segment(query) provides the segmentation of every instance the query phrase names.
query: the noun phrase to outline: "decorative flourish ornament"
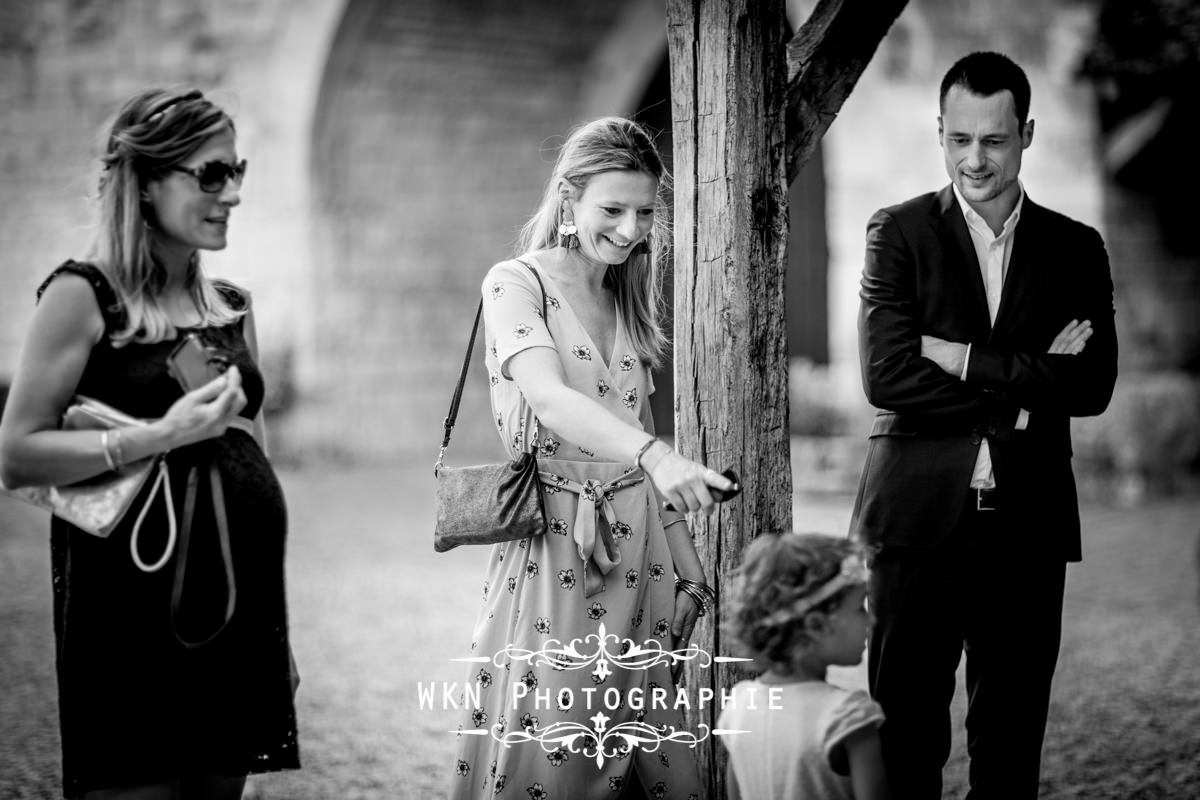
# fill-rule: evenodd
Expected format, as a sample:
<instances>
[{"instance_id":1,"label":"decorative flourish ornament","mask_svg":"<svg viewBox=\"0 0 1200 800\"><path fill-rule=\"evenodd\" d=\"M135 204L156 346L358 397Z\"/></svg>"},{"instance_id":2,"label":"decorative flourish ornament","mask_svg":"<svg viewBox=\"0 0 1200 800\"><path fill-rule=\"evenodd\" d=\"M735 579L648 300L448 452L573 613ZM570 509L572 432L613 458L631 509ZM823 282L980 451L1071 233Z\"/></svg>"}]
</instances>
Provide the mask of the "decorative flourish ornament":
<instances>
[{"instance_id":1,"label":"decorative flourish ornament","mask_svg":"<svg viewBox=\"0 0 1200 800\"><path fill-rule=\"evenodd\" d=\"M562 206L562 221L558 227L559 245L564 248L569 250L578 249L580 245L577 233L577 228L574 222L573 213L565 199Z\"/></svg>"},{"instance_id":2,"label":"decorative flourish ornament","mask_svg":"<svg viewBox=\"0 0 1200 800\"><path fill-rule=\"evenodd\" d=\"M512 663L527 663L532 667L550 667L556 670L578 670L594 666L593 673L599 677L612 674L611 666L627 670L646 670L661 663L671 666L694 660L702 669L711 666L715 658L694 644L678 650L665 650L659 641L650 639L641 643L607 632L605 624L601 622L598 627L598 633L574 639L566 645L559 639L549 639L541 650L529 650L510 645L497 653L491 661L498 666L504 662L503 655ZM588 643L594 643L594 652L588 652ZM718 657L721 662L731 659Z\"/></svg>"},{"instance_id":3,"label":"decorative flourish ornament","mask_svg":"<svg viewBox=\"0 0 1200 800\"><path fill-rule=\"evenodd\" d=\"M559 755L554 761L565 762L567 752L578 754L595 761L597 768L602 768L606 760L626 757L635 749L641 749L648 753L656 752L664 742L683 744L692 749L714 732L707 724L699 723L700 735L665 725L653 726L645 722L633 721L622 722L610 728L606 724L612 719L601 711L589 718L594 728L579 722L567 721L556 722L544 728L535 726L517 731L504 732L497 726L483 730L463 730L463 734L488 735L508 747L515 743L530 741L537 742L545 752Z\"/></svg>"}]
</instances>

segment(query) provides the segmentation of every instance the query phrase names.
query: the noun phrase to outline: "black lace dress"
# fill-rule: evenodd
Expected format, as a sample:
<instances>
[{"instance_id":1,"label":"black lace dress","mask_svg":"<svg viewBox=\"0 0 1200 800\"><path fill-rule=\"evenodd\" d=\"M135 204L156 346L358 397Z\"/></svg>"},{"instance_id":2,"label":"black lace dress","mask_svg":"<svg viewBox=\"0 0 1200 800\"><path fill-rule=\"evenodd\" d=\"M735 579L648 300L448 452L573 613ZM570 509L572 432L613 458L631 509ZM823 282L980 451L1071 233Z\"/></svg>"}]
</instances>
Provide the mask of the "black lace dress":
<instances>
[{"instance_id":1,"label":"black lace dress","mask_svg":"<svg viewBox=\"0 0 1200 800\"><path fill-rule=\"evenodd\" d=\"M232 427L222 437L172 451L167 457L177 518L181 523L188 472L197 465L201 476L177 621L172 623L171 598L180 546L161 570L147 574L134 565L129 548L135 513L130 512L110 537L102 540L53 517L51 538L56 644L65 797L77 797L93 789L167 781L180 775L215 772L231 776L300 767L291 688L284 575L286 509L280 485L262 450L250 434ZM175 340L114 348L106 336L94 349L76 391L142 418L161 417L183 392L165 367ZM219 348L240 370L248 402L241 414L253 419L263 400L263 378L247 349L240 320L224 327L195 329L207 345ZM207 466L214 458L222 476L236 589L236 608L227 626L208 643L194 649L183 647L176 634L198 642L220 628L227 605L226 574L212 509ZM81 275L92 283L109 332L123 320L112 289L98 268L69 261L51 274L37 294L64 271ZM167 538L167 509L161 496L153 502L138 539L144 563L157 562ZM230 284L217 286L236 308L249 300Z\"/></svg>"}]
</instances>

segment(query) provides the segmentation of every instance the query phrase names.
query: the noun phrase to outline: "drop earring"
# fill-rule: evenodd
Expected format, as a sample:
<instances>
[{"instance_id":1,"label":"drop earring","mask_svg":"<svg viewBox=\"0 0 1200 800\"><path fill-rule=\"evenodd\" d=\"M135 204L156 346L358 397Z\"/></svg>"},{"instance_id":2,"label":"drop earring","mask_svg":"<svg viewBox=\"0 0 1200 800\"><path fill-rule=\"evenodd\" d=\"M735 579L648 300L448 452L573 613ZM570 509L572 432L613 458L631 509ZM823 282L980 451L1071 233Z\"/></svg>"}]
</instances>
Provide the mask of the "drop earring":
<instances>
[{"instance_id":1,"label":"drop earring","mask_svg":"<svg viewBox=\"0 0 1200 800\"><path fill-rule=\"evenodd\" d=\"M559 246L569 250L578 249L580 245L577 233L577 228L574 222L573 213L565 199L562 205L561 221L558 227Z\"/></svg>"},{"instance_id":2,"label":"drop earring","mask_svg":"<svg viewBox=\"0 0 1200 800\"><path fill-rule=\"evenodd\" d=\"M154 220L154 208L147 191L140 191L140 207L142 219L142 225L145 232L152 232L156 230L156 226Z\"/></svg>"}]
</instances>

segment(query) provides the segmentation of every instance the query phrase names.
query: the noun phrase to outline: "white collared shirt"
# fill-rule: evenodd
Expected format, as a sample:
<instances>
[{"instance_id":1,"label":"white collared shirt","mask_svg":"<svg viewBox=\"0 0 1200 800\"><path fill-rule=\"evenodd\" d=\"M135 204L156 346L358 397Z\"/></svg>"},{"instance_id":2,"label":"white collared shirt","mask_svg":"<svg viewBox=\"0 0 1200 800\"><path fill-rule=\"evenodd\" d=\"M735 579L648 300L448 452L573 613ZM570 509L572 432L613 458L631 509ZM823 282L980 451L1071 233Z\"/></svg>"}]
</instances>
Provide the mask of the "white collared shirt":
<instances>
[{"instance_id":1,"label":"white collared shirt","mask_svg":"<svg viewBox=\"0 0 1200 800\"><path fill-rule=\"evenodd\" d=\"M1020 219L1025 195L1022 183L1018 182L1020 191L1018 200L1012 212L1006 220L999 235L994 234L987 222L968 204L956 185L952 184L952 188L965 221L972 241L984 284L990 321L994 325L1011 256L1016 227ZM980 445L970 484L971 488L995 488L995 483L988 440L984 438ZM1020 409L1015 429L1024 430L1028 424L1028 411ZM960 380L965 380L972 351L969 343Z\"/></svg>"}]
</instances>

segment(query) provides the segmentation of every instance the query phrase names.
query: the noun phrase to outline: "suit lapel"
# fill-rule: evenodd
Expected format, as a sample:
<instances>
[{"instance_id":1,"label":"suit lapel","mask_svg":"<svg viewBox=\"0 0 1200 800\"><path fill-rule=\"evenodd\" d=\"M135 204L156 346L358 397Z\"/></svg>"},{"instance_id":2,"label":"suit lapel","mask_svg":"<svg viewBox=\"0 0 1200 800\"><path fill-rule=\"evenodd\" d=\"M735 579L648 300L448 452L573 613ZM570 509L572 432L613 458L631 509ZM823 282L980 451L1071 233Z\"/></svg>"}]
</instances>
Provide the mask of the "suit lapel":
<instances>
[{"instance_id":1,"label":"suit lapel","mask_svg":"<svg viewBox=\"0 0 1200 800\"><path fill-rule=\"evenodd\" d=\"M1042 220L1042 209L1033 203L1026 194L1022 208L1021 217L1015 230L1009 262L993 332L999 331L1012 322L1022 305L1022 301L1036 280L1037 271L1033 262L1036 257Z\"/></svg>"},{"instance_id":2,"label":"suit lapel","mask_svg":"<svg viewBox=\"0 0 1200 800\"><path fill-rule=\"evenodd\" d=\"M958 205L951 186L948 185L936 195L931 214L931 224L942 246L952 273L959 275L969 289L969 293L972 300L972 319L973 335L986 336L991 326L988 310L986 292L979 263L963 214Z\"/></svg>"}]
</instances>

